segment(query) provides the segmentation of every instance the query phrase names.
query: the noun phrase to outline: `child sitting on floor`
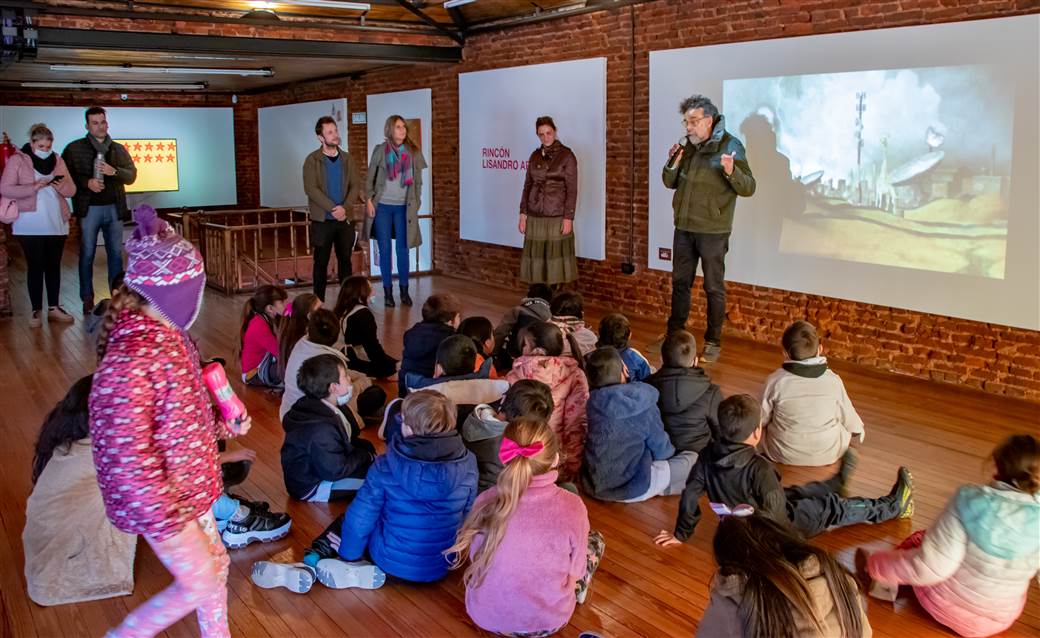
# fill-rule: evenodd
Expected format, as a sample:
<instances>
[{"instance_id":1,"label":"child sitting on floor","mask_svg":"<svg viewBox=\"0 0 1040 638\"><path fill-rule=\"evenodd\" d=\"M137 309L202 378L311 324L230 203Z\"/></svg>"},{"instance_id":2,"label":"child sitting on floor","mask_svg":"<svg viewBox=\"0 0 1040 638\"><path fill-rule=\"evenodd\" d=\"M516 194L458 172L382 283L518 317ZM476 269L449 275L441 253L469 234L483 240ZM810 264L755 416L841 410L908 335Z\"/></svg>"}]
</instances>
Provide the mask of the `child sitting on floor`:
<instances>
[{"instance_id":1,"label":"child sitting on floor","mask_svg":"<svg viewBox=\"0 0 1040 638\"><path fill-rule=\"evenodd\" d=\"M668 334L662 346L661 352L663 367L648 377L645 381L659 391L658 405L665 430L676 450L700 453L717 435L718 427L717 416L718 406L722 399L720 388L712 382L703 368L698 367L697 346L694 336L682 329Z\"/></svg>"},{"instance_id":2,"label":"child sitting on floor","mask_svg":"<svg viewBox=\"0 0 1040 638\"><path fill-rule=\"evenodd\" d=\"M364 483L345 514L338 517L306 551L303 563L285 564L262 561L253 565L252 580L259 586L267 588L282 586L298 593L308 592L315 579L330 588L376 588L382 585L387 574L413 582L433 582L446 576L450 564L443 554L454 542L457 531L476 496L477 470L475 458L465 447L455 428L455 406L443 394L421 389L404 399L402 435L389 439L386 453L378 457L370 468Z\"/></svg>"},{"instance_id":3,"label":"child sitting on floor","mask_svg":"<svg viewBox=\"0 0 1040 638\"><path fill-rule=\"evenodd\" d=\"M281 450L281 462L286 489L292 498L315 502L325 502L350 497L361 487L369 467L376 456L374 446L369 442L359 438L359 431L350 424L340 408L353 392L345 365L340 358L330 353L308 358L299 368L297 383L305 395L297 400L283 418L284 440Z\"/></svg>"},{"instance_id":4,"label":"child sitting on floor","mask_svg":"<svg viewBox=\"0 0 1040 638\"><path fill-rule=\"evenodd\" d=\"M657 535L655 542L663 546L676 545L689 539L700 519L699 499L706 490L711 503L733 508L746 503L758 512L781 522L788 522L807 538L832 528L867 522L878 523L896 518L910 518L914 508L911 474L907 468L900 466L896 483L888 495L875 499L842 497L856 463L857 453L852 448L844 455L840 470L829 480L782 488L777 471L770 461L758 454L755 447L761 438L758 402L748 395L733 395L720 404L718 417L720 439L704 449L692 471L682 495L674 535L664 530Z\"/></svg>"},{"instance_id":5,"label":"child sitting on floor","mask_svg":"<svg viewBox=\"0 0 1040 638\"><path fill-rule=\"evenodd\" d=\"M853 576L825 551L806 542L785 524L757 514L742 516L738 513L722 516L714 538L713 547L718 570L713 578L709 603L698 625L696 637L705 638L743 636L769 638L868 638L873 634L866 613L866 607Z\"/></svg>"},{"instance_id":6,"label":"child sitting on floor","mask_svg":"<svg viewBox=\"0 0 1040 638\"><path fill-rule=\"evenodd\" d=\"M589 528L588 512L580 497L556 485L560 448L557 438L544 420L521 418L511 421L506 429L499 453L504 466L494 487L481 494L458 534L455 544L445 551L455 569L469 558L470 564L464 575L466 609L471 619L482 629L504 635L551 635L568 623L578 602L584 602L592 576L606 548L602 536Z\"/></svg>"},{"instance_id":7,"label":"child sitting on floor","mask_svg":"<svg viewBox=\"0 0 1040 638\"><path fill-rule=\"evenodd\" d=\"M625 367L616 349L607 345L594 351L587 356L586 367L590 390L587 408L588 430L585 447L584 484L590 495L603 501L639 502L656 496L681 493L697 457L693 452L676 452L664 430L657 404L658 392L651 386L640 382L625 383Z\"/></svg>"},{"instance_id":8,"label":"child sitting on floor","mask_svg":"<svg viewBox=\"0 0 1040 638\"><path fill-rule=\"evenodd\" d=\"M548 423L560 439L563 455L560 470L562 480L572 482L576 480L584 457L584 449L587 430L586 407L589 396L588 382L583 370L583 361L577 356L563 356L564 332L552 322L535 322L528 325L520 335L523 355L516 360L512 370L507 376L508 383L513 384L522 379L530 379L542 382L551 388L554 407Z\"/></svg>"},{"instance_id":9,"label":"child sitting on floor","mask_svg":"<svg viewBox=\"0 0 1040 638\"><path fill-rule=\"evenodd\" d=\"M286 369L288 360L297 342L306 336L308 323L312 313L321 308L323 303L314 293L302 293L294 297L286 312L282 325L278 333L279 349L279 374L283 380L287 378Z\"/></svg>"},{"instance_id":10,"label":"child sitting on floor","mask_svg":"<svg viewBox=\"0 0 1040 638\"><path fill-rule=\"evenodd\" d=\"M509 387L509 383L501 379L490 380L484 376L488 370L472 372L477 354L472 339L460 334L455 334L444 339L437 348L433 378L422 377L414 373L408 373L405 381L410 391L421 389L429 389L440 393L452 400L458 410L457 423L463 424L476 405L498 401ZM384 438L389 439L391 435L384 432Z\"/></svg>"},{"instance_id":11,"label":"child sitting on floor","mask_svg":"<svg viewBox=\"0 0 1040 638\"><path fill-rule=\"evenodd\" d=\"M462 426L461 431L465 445L476 456L479 474L478 491L482 492L495 484L502 468L499 452L504 431L509 421L522 418L549 421L554 405L551 389L545 384L536 380L521 379L509 387L499 403L477 405Z\"/></svg>"},{"instance_id":12,"label":"child sitting on floor","mask_svg":"<svg viewBox=\"0 0 1040 638\"><path fill-rule=\"evenodd\" d=\"M455 333L460 321L461 305L457 297L451 294L434 294L427 298L422 307L422 321L412 326L403 334L403 350L398 382L398 391L400 399L407 396L409 390L404 379L409 372L424 377L433 377L437 348L443 340Z\"/></svg>"},{"instance_id":13,"label":"child sitting on floor","mask_svg":"<svg viewBox=\"0 0 1040 638\"><path fill-rule=\"evenodd\" d=\"M365 276L356 275L347 278L341 285L334 311L341 324L341 330L350 369L378 379L392 376L397 370L397 360L387 354L379 340L375 316L368 304L372 294L372 285Z\"/></svg>"},{"instance_id":14,"label":"child sitting on floor","mask_svg":"<svg viewBox=\"0 0 1040 638\"><path fill-rule=\"evenodd\" d=\"M462 320L458 328L458 333L472 339L476 349L476 360L474 371L478 372L487 366L487 377L491 379L500 378L492 363L491 356L494 346L494 340L493 327L490 320L486 317L480 316L472 316Z\"/></svg>"},{"instance_id":15,"label":"child sitting on floor","mask_svg":"<svg viewBox=\"0 0 1040 638\"><path fill-rule=\"evenodd\" d=\"M278 372L278 344L277 335L285 310L285 302L288 296L284 288L272 285L263 285L256 289L251 297L244 303L240 327L240 338L241 366L243 382L252 385L271 387L281 387L282 379Z\"/></svg>"},{"instance_id":16,"label":"child sitting on floor","mask_svg":"<svg viewBox=\"0 0 1040 638\"><path fill-rule=\"evenodd\" d=\"M629 341L631 334L630 323L624 315L617 313L611 313L602 318L599 325L599 335L596 347L610 346L616 349L620 355L627 369L627 382L638 382L643 381L655 371L646 358L637 350L629 346Z\"/></svg>"},{"instance_id":17,"label":"child sitting on floor","mask_svg":"<svg viewBox=\"0 0 1040 638\"><path fill-rule=\"evenodd\" d=\"M492 353L497 371L505 375L512 367L513 360L522 354L519 334L528 324L537 321L550 321L552 316L549 303L552 298L552 289L544 283L535 283L530 286L525 297L515 306L505 313L494 330L494 347Z\"/></svg>"},{"instance_id":18,"label":"child sitting on floor","mask_svg":"<svg viewBox=\"0 0 1040 638\"><path fill-rule=\"evenodd\" d=\"M892 586L911 584L918 601L933 618L962 636L989 636L1003 632L1014 624L1024 609L1030 584L1040 570L1040 441L1033 435L1017 435L1006 438L991 455L996 470L989 485L964 485L957 491L932 527L914 534L895 549L872 554L865 560L869 576L878 582Z\"/></svg>"},{"instance_id":19,"label":"child sitting on floor","mask_svg":"<svg viewBox=\"0 0 1040 638\"><path fill-rule=\"evenodd\" d=\"M850 400L840 377L828 368L816 329L806 321L796 321L784 331L782 343L786 359L781 368L767 378L762 401L763 453L774 462L802 466L820 466L832 464L843 455L855 438L857 444L864 439L864 426Z\"/></svg>"},{"instance_id":20,"label":"child sitting on floor","mask_svg":"<svg viewBox=\"0 0 1040 638\"><path fill-rule=\"evenodd\" d=\"M551 321L564 331L564 354L569 355L574 351L576 356L583 357L596 348L597 335L587 327L584 321L583 299L579 292L565 291L556 295L549 304L552 315Z\"/></svg>"}]
</instances>

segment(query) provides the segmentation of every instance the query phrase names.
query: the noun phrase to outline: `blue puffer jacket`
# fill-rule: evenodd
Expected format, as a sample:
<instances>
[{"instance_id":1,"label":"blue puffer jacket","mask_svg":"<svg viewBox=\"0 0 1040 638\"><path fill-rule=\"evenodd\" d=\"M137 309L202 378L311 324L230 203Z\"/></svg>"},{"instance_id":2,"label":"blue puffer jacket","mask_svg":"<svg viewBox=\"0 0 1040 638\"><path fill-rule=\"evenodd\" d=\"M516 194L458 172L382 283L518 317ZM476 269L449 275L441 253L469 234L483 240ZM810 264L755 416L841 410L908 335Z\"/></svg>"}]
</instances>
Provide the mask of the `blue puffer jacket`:
<instances>
[{"instance_id":1,"label":"blue puffer jacket","mask_svg":"<svg viewBox=\"0 0 1040 638\"><path fill-rule=\"evenodd\" d=\"M620 501L639 497L649 489L651 480L651 466L654 460L666 460L674 455L675 451L664 429L657 403L658 391L646 383L636 382L606 386L591 391L587 407L588 431L585 447L584 483L591 495L602 500Z\"/></svg>"},{"instance_id":2,"label":"blue puffer jacket","mask_svg":"<svg viewBox=\"0 0 1040 638\"><path fill-rule=\"evenodd\" d=\"M367 548L373 562L388 574L414 582L432 582L444 577L448 570L448 561L441 553L454 543L457 532L476 497L478 474L476 459L465 447L459 433L452 433L431 436L395 437L388 441L387 452L376 459L344 519L339 553L344 560L359 560Z\"/></svg>"}]
</instances>

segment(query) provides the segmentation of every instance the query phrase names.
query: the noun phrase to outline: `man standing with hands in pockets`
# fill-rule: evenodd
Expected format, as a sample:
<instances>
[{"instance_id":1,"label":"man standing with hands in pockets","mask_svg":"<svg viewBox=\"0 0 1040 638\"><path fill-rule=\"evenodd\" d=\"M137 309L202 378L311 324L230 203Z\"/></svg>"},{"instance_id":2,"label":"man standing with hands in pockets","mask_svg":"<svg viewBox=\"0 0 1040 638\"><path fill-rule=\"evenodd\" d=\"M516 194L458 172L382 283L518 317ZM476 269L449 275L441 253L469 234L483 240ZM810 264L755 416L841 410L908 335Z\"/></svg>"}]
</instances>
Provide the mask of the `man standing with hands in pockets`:
<instances>
[{"instance_id":1,"label":"man standing with hands in pockets","mask_svg":"<svg viewBox=\"0 0 1040 638\"><path fill-rule=\"evenodd\" d=\"M107 270L109 286L118 274L122 273L123 221L129 219L125 188L136 180L137 170L127 149L109 136L106 110L95 105L85 111L87 135L68 144L61 155L77 188L72 198L74 216L78 218L81 232L79 263L80 292L84 316L94 308L93 267L99 231L103 234L107 258Z\"/></svg>"},{"instance_id":2,"label":"man standing with hands in pockets","mask_svg":"<svg viewBox=\"0 0 1040 638\"><path fill-rule=\"evenodd\" d=\"M699 260L703 273L703 286L707 299L707 326L702 361L715 362L720 356L722 327L725 316L725 264L737 195L747 197L754 195L756 183L747 161L744 145L726 131L724 118L707 96L695 95L682 101L679 108L686 134L670 151L662 176L665 187L675 190L672 202L674 216L672 292L671 311L667 327L668 334L685 328L691 305L691 292Z\"/></svg>"},{"instance_id":3,"label":"man standing with hands in pockets","mask_svg":"<svg viewBox=\"0 0 1040 638\"><path fill-rule=\"evenodd\" d=\"M356 202L362 186L357 165L347 152L339 148L340 140L337 123L331 116L323 116L316 122L315 131L321 147L305 157L303 168L303 183L308 202L311 222L310 239L313 249L313 293L324 302L327 283L327 270L333 247L336 251L338 284L352 274L351 258L356 238L356 231L351 209Z\"/></svg>"}]
</instances>

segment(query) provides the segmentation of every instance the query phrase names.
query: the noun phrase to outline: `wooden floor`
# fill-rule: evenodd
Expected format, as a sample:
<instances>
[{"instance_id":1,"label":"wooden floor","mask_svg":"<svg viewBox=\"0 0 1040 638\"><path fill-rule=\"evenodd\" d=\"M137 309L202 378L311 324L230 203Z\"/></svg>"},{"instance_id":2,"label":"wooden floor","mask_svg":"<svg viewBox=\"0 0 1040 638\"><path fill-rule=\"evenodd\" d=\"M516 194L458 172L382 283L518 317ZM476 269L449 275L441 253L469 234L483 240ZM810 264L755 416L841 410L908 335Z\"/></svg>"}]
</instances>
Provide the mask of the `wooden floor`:
<instances>
[{"instance_id":1,"label":"wooden floor","mask_svg":"<svg viewBox=\"0 0 1040 638\"><path fill-rule=\"evenodd\" d=\"M1039 406L831 362L842 377L868 429L861 462L852 485L854 493L874 497L888 492L900 464L910 465L915 475L917 511L913 520L839 530L816 539L850 566L853 547L867 543L889 544L932 522L959 483L987 480L984 459L995 443L1011 432L1038 432ZM458 573L437 584L413 585L390 579L382 589L332 591L316 585L308 595L258 589L249 580L250 567L255 560L292 561L345 506L290 502L283 487L279 461L278 398L262 390L238 388L253 417L253 430L242 442L258 452L258 461L240 492L293 515L292 534L280 542L233 551L229 590L230 616L233 636L466 636L480 634L466 616ZM18 257L12 274L16 317L0 320L0 435L8 452L0 468L0 636L100 636L128 612L171 581L145 543L139 543L134 595L122 598L53 608L39 607L26 598L21 541L33 443L43 416L76 379L94 369L94 349L80 324L29 329L26 322L28 300ZM655 532L673 527L678 497L660 497L641 504L607 504L587 500L593 528L603 532L608 546L587 603L580 607L561 635L572 637L587 629L605 636L691 636L703 611L714 566L709 549L716 517L706 514L693 539L682 548L662 550L651 544ZM722 360L708 369L725 394L744 392L758 395L766 375L780 363L779 348L732 340L726 342ZM870 600L868 613L876 637L952 635L928 617L906 589L895 605ZM208 292L194 332L205 355L231 358L241 301ZM495 321L519 294L444 277L423 277L413 285L413 295L419 302L434 291L452 291L464 299L465 315L483 314ZM419 307L384 310L376 299L384 342L391 353L399 353L400 334L419 317ZM1040 595L1034 581L1023 617L1005 636L1040 636ZM69 311L79 317L75 256L67 253L62 296ZM654 338L663 326L632 317L638 348ZM799 482L829 473L783 467L785 482ZM168 629L167 636L198 636L195 620L191 617ZM590 318L597 319L602 309L589 309Z\"/></svg>"}]
</instances>

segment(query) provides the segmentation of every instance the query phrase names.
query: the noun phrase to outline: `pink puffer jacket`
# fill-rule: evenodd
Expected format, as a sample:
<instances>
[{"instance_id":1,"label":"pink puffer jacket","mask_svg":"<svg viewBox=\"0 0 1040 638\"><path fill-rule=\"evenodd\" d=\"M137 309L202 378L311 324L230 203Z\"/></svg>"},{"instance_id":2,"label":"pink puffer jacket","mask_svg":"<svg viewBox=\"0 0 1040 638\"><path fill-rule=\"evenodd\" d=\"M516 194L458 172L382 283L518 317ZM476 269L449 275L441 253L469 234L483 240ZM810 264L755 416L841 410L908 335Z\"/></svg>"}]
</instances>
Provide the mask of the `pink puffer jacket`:
<instances>
[{"instance_id":1,"label":"pink puffer jacket","mask_svg":"<svg viewBox=\"0 0 1040 638\"><path fill-rule=\"evenodd\" d=\"M560 477L566 481L573 481L577 478L583 459L587 428L586 406L589 398L589 389L586 377L574 358L562 356L557 357L536 355L530 355L517 358L506 378L510 385L522 379L530 379L542 382L551 388L555 408L550 418L550 426L559 437L565 458L560 469Z\"/></svg>"},{"instance_id":2,"label":"pink puffer jacket","mask_svg":"<svg viewBox=\"0 0 1040 638\"><path fill-rule=\"evenodd\" d=\"M34 187L36 179L31 157L20 151L9 159L0 178L0 196L15 200L19 212L37 211L37 191ZM73 196L76 191L75 184L70 177L65 162L58 154L53 175L63 177L49 186L58 192L62 216L65 221L69 220L71 212L66 198Z\"/></svg>"}]
</instances>

